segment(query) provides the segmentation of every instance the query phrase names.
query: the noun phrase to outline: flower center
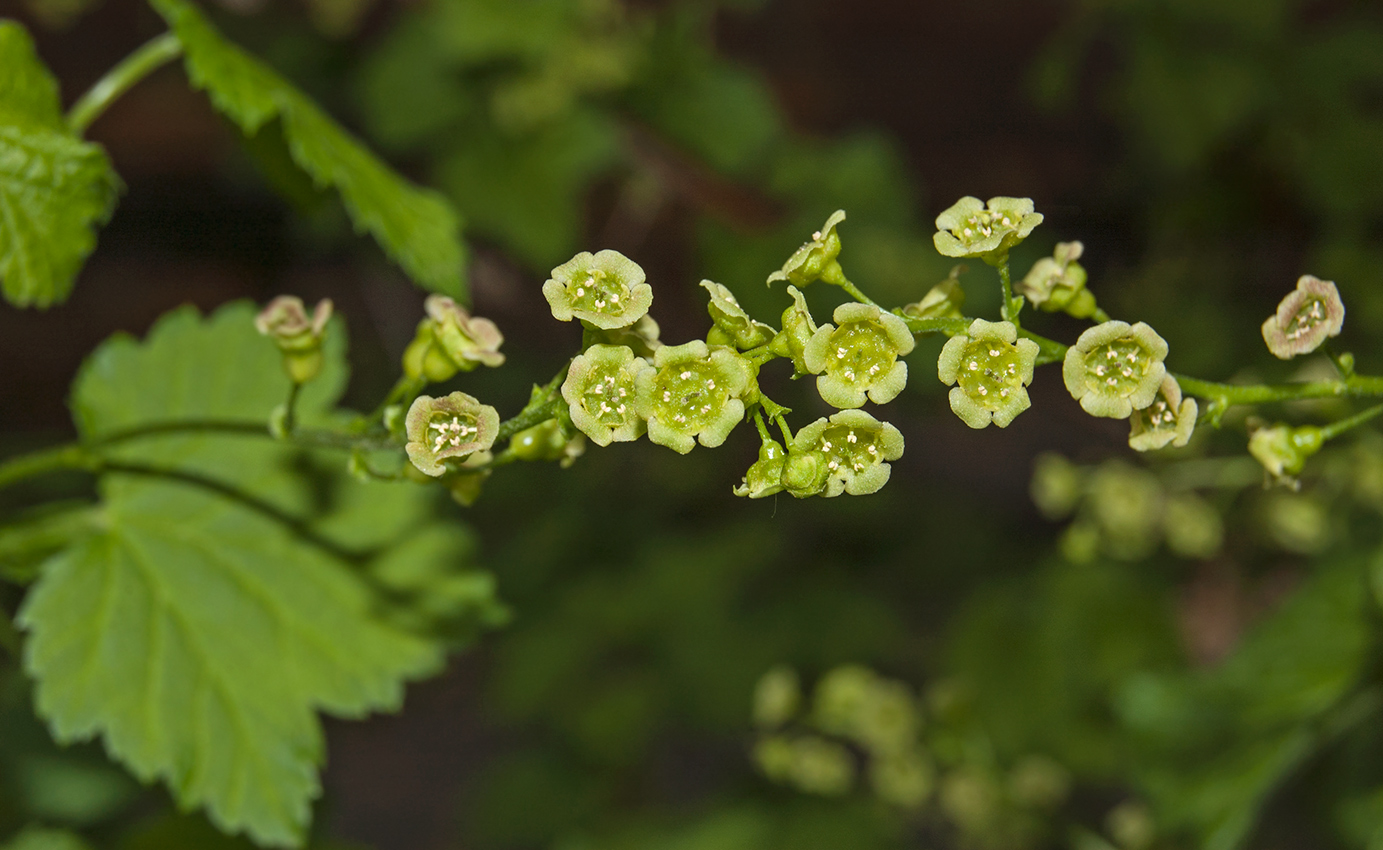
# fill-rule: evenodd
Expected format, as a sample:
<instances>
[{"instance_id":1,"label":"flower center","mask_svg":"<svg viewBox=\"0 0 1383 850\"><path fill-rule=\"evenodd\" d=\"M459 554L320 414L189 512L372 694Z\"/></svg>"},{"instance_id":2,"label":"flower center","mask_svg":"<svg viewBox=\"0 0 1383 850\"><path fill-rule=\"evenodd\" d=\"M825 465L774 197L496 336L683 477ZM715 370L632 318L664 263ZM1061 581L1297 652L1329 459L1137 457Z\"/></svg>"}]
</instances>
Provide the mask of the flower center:
<instances>
[{"instance_id":1,"label":"flower center","mask_svg":"<svg viewBox=\"0 0 1383 850\"><path fill-rule=\"evenodd\" d=\"M581 396L582 403L588 413L603 425L613 428L626 424L634 415L632 382L624 372L617 368L609 368L595 372L591 381Z\"/></svg>"},{"instance_id":2,"label":"flower center","mask_svg":"<svg viewBox=\"0 0 1383 850\"><path fill-rule=\"evenodd\" d=\"M1008 404L1022 384L1021 358L1015 346L1003 342L982 339L973 341L966 347L957 381L961 388L974 400L991 411L996 411Z\"/></svg>"},{"instance_id":3,"label":"flower center","mask_svg":"<svg viewBox=\"0 0 1383 850\"><path fill-rule=\"evenodd\" d=\"M1138 389L1152 361L1139 343L1128 339L1120 339L1094 347L1085 357L1088 384L1104 393L1126 398Z\"/></svg>"},{"instance_id":4,"label":"flower center","mask_svg":"<svg viewBox=\"0 0 1383 850\"><path fill-rule=\"evenodd\" d=\"M1007 231L1015 230L1021 217L1006 211L981 210L968 217L959 227L952 231L953 235L963 243L968 246L989 238L997 232L1002 235Z\"/></svg>"},{"instance_id":5,"label":"flower center","mask_svg":"<svg viewBox=\"0 0 1383 850\"><path fill-rule=\"evenodd\" d=\"M1159 395L1152 405L1142 412L1148 423L1149 428L1156 430L1175 428L1177 421L1177 414L1165 396Z\"/></svg>"},{"instance_id":6,"label":"flower center","mask_svg":"<svg viewBox=\"0 0 1383 850\"><path fill-rule=\"evenodd\" d=\"M882 462L882 453L878 443L878 432L841 425L829 426L823 433L817 447L827 458L827 468L832 475L851 474L863 472L867 468Z\"/></svg>"},{"instance_id":7,"label":"flower center","mask_svg":"<svg viewBox=\"0 0 1383 850\"><path fill-rule=\"evenodd\" d=\"M876 325L864 323L846 323L831 334L832 355L827 364L827 370L850 384L861 383L867 386L886 375L897 358L897 351L887 334Z\"/></svg>"},{"instance_id":8,"label":"flower center","mask_svg":"<svg viewBox=\"0 0 1383 850\"><path fill-rule=\"evenodd\" d=\"M583 274L579 274L567 285L572 307L578 310L616 316L624 310L624 302L629 296L629 290L617 276L613 276L601 269L592 269Z\"/></svg>"},{"instance_id":9,"label":"flower center","mask_svg":"<svg viewBox=\"0 0 1383 850\"><path fill-rule=\"evenodd\" d=\"M456 454L456 449L468 448L480 431L474 417L469 415L437 413L430 419L427 431L427 438L432 442L432 448L435 453Z\"/></svg>"},{"instance_id":10,"label":"flower center","mask_svg":"<svg viewBox=\"0 0 1383 850\"><path fill-rule=\"evenodd\" d=\"M1307 335L1327 322L1327 314L1324 303L1321 299L1311 298L1304 302L1291 319L1286 330L1287 339L1295 340Z\"/></svg>"},{"instance_id":11,"label":"flower center","mask_svg":"<svg viewBox=\"0 0 1383 850\"><path fill-rule=\"evenodd\" d=\"M728 390L707 363L685 363L666 366L658 373L654 402L659 406L659 419L688 433L695 433L710 425L717 417L728 399Z\"/></svg>"}]
</instances>

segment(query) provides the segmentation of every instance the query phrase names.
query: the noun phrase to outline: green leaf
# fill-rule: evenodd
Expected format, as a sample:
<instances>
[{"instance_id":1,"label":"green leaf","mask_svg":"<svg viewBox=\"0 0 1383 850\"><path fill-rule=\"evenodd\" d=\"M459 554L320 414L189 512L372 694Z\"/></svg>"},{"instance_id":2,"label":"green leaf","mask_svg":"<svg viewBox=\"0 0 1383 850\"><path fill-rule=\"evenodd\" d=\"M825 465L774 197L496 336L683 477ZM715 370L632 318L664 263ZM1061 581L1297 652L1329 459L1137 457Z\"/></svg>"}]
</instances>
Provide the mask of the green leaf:
<instances>
[{"instance_id":1,"label":"green leaf","mask_svg":"<svg viewBox=\"0 0 1383 850\"><path fill-rule=\"evenodd\" d=\"M89 846L76 835L69 831L28 827L4 846L0 850L89 850Z\"/></svg>"},{"instance_id":2,"label":"green leaf","mask_svg":"<svg viewBox=\"0 0 1383 850\"><path fill-rule=\"evenodd\" d=\"M0 20L0 290L11 305L46 307L64 300L71 291L76 274L96 243L95 228L104 223L113 209L120 183L102 149L74 135L62 119L56 82L38 58L28 33L17 23Z\"/></svg>"},{"instance_id":3,"label":"green leaf","mask_svg":"<svg viewBox=\"0 0 1383 850\"><path fill-rule=\"evenodd\" d=\"M44 564L19 616L28 634L25 663L36 684L37 709L62 743L101 735L108 751L143 781L163 780L184 807L203 806L217 827L272 845L300 845L319 786L316 767L323 755L318 710L348 718L400 706L403 681L432 673L440 662L440 645L385 618L386 602L363 577L399 545L427 532L431 493L404 483L358 483L343 475L341 456L306 453L262 437L202 433L130 441L109 452L113 461L175 469L240 489L261 508L184 480L111 473L100 479L102 531L79 540ZM277 350L252 330L253 307L236 303L203 320L192 308L175 311L159 321L143 343L120 335L100 347L85 364L73 388L72 405L79 432L88 439L144 423L182 418L264 419L288 393ZM344 346L339 322L328 330L324 373L300 397L302 422L322 424L345 381ZM268 510L295 518L292 525L276 520ZM429 550L417 557L445 558L448 553Z\"/></svg>"},{"instance_id":4,"label":"green leaf","mask_svg":"<svg viewBox=\"0 0 1383 850\"><path fill-rule=\"evenodd\" d=\"M409 276L425 289L462 298L465 249L460 238L460 220L450 205L438 194L411 184L387 166L339 126L310 99L267 66L223 38L197 8L184 0L151 0L183 44L187 73L194 86L206 90L214 106L251 137L273 119L279 119L293 159L319 186L336 188L357 230L369 232Z\"/></svg>"}]
</instances>

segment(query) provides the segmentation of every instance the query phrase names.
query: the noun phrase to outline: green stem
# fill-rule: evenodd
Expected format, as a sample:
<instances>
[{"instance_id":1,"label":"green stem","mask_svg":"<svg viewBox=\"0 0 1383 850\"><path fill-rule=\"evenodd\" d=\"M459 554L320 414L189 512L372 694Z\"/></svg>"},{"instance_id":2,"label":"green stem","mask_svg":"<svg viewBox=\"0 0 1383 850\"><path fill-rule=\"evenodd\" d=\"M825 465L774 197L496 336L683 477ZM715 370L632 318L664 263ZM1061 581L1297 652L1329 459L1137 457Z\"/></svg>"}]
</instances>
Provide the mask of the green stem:
<instances>
[{"instance_id":1,"label":"green stem","mask_svg":"<svg viewBox=\"0 0 1383 850\"><path fill-rule=\"evenodd\" d=\"M154 71L176 58L182 51L182 46L175 34L168 32L156 37L133 52L99 79L68 111L67 124L77 133L81 134L116 100L131 88Z\"/></svg>"},{"instance_id":2,"label":"green stem","mask_svg":"<svg viewBox=\"0 0 1383 850\"><path fill-rule=\"evenodd\" d=\"M556 417L560 412L563 401L556 399L552 399L544 403L526 408L514 417L500 424L496 438L496 444L510 439L515 435L524 430Z\"/></svg>"},{"instance_id":3,"label":"green stem","mask_svg":"<svg viewBox=\"0 0 1383 850\"><path fill-rule=\"evenodd\" d=\"M1019 310L1014 308L1010 268L1007 256L1005 256L997 268L1000 279L1002 296L1001 309L1001 318L1014 324L1016 328L1021 329L1019 317Z\"/></svg>"},{"instance_id":4,"label":"green stem","mask_svg":"<svg viewBox=\"0 0 1383 850\"><path fill-rule=\"evenodd\" d=\"M1322 439L1326 441L1333 439L1358 426L1366 423L1383 413L1383 404L1379 404L1341 420L1331 423L1320 428Z\"/></svg>"},{"instance_id":5,"label":"green stem","mask_svg":"<svg viewBox=\"0 0 1383 850\"><path fill-rule=\"evenodd\" d=\"M285 403L285 413L283 422L284 432L287 438L291 438L294 434L296 426L296 405L303 385L294 380L291 384L288 397Z\"/></svg>"},{"instance_id":6,"label":"green stem","mask_svg":"<svg viewBox=\"0 0 1383 850\"><path fill-rule=\"evenodd\" d=\"M847 279L842 277L836 284L855 300L860 303L878 307L880 306L866 295Z\"/></svg>"},{"instance_id":7,"label":"green stem","mask_svg":"<svg viewBox=\"0 0 1383 850\"><path fill-rule=\"evenodd\" d=\"M753 420L761 439L761 443L768 443L772 441L771 436L763 419L762 411L755 411L753 415Z\"/></svg>"},{"instance_id":8,"label":"green stem","mask_svg":"<svg viewBox=\"0 0 1383 850\"><path fill-rule=\"evenodd\" d=\"M1093 322L1100 324L1111 321L1110 315L1101 308L1097 306L1094 310L1090 317Z\"/></svg>"},{"instance_id":9,"label":"green stem","mask_svg":"<svg viewBox=\"0 0 1383 850\"><path fill-rule=\"evenodd\" d=\"M1354 375L1345 380L1307 382L1273 385L1236 385L1205 381L1178 374L1173 374L1184 393L1208 399L1224 406L1245 405L1318 398L1347 397L1383 397L1383 378Z\"/></svg>"},{"instance_id":10,"label":"green stem","mask_svg":"<svg viewBox=\"0 0 1383 850\"><path fill-rule=\"evenodd\" d=\"M69 444L53 448L29 453L0 463L0 490L24 479L59 471L94 471L100 466L100 458L78 444Z\"/></svg>"},{"instance_id":11,"label":"green stem","mask_svg":"<svg viewBox=\"0 0 1383 850\"><path fill-rule=\"evenodd\" d=\"M367 418L367 424L372 427L380 425L385 409L407 398L416 397L427 384L422 378L414 378L404 375L399 378L386 396L371 413Z\"/></svg>"},{"instance_id":12,"label":"green stem","mask_svg":"<svg viewBox=\"0 0 1383 850\"><path fill-rule=\"evenodd\" d=\"M785 448L791 446L795 437L787 424L785 417L780 415L775 418L775 422L778 426L784 438L784 444Z\"/></svg>"}]
</instances>

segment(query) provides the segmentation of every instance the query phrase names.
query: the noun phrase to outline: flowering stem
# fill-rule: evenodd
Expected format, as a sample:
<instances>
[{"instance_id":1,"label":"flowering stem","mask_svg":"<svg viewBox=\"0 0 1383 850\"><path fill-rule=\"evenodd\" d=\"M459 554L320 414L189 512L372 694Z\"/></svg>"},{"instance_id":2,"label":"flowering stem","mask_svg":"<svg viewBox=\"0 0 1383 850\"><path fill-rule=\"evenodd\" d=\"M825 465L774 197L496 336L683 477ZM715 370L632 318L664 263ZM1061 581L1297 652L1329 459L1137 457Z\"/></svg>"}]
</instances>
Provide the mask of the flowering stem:
<instances>
[{"instance_id":1,"label":"flowering stem","mask_svg":"<svg viewBox=\"0 0 1383 850\"><path fill-rule=\"evenodd\" d=\"M858 302L877 307L880 306L855 286L852 282L842 277L837 285Z\"/></svg>"},{"instance_id":2,"label":"flowering stem","mask_svg":"<svg viewBox=\"0 0 1383 850\"><path fill-rule=\"evenodd\" d=\"M1379 404L1344 419L1331 423L1320 428L1322 440L1331 440L1352 429L1367 422L1383 413L1383 404Z\"/></svg>"},{"instance_id":3,"label":"flowering stem","mask_svg":"<svg viewBox=\"0 0 1383 850\"><path fill-rule=\"evenodd\" d=\"M1002 299L1001 306L1001 316L1003 320L1013 323L1017 329L1021 329L1019 314L1020 310L1015 307L1012 291L1010 268L1006 254L997 268L1000 279Z\"/></svg>"},{"instance_id":4,"label":"flowering stem","mask_svg":"<svg viewBox=\"0 0 1383 850\"><path fill-rule=\"evenodd\" d=\"M293 436L296 426L296 404L299 397L302 385L298 381L293 381L290 387L289 394L284 406L283 431L285 438Z\"/></svg>"},{"instance_id":5,"label":"flowering stem","mask_svg":"<svg viewBox=\"0 0 1383 850\"><path fill-rule=\"evenodd\" d=\"M759 434L762 443L768 443L772 441L771 436L763 419L761 411L755 411L753 415L754 423Z\"/></svg>"},{"instance_id":6,"label":"flowering stem","mask_svg":"<svg viewBox=\"0 0 1383 850\"><path fill-rule=\"evenodd\" d=\"M182 45L173 33L169 32L154 38L132 53L109 71L71 107L66 121L74 132L82 133L116 100L131 88L150 74L178 56L182 51Z\"/></svg>"},{"instance_id":7,"label":"flowering stem","mask_svg":"<svg viewBox=\"0 0 1383 850\"><path fill-rule=\"evenodd\" d=\"M1090 317L1093 322L1097 324L1101 324L1112 320L1111 319L1110 315L1101 308L1097 306L1094 310Z\"/></svg>"},{"instance_id":8,"label":"flowering stem","mask_svg":"<svg viewBox=\"0 0 1383 850\"><path fill-rule=\"evenodd\" d=\"M1222 407L1277 402L1301 399L1341 397L1383 397L1383 378L1353 375L1347 379L1271 385L1238 385L1210 382L1175 373L1175 377L1184 393L1206 398Z\"/></svg>"}]
</instances>

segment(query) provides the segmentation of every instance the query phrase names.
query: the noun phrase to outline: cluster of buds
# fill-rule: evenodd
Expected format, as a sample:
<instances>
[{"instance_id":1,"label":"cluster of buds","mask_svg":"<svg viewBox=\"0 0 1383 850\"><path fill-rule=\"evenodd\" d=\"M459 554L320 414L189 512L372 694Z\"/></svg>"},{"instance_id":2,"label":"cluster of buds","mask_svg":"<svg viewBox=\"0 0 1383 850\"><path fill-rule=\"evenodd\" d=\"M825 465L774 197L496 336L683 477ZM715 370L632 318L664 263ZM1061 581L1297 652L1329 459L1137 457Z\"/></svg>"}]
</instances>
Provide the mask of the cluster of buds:
<instances>
[{"instance_id":1,"label":"cluster of buds","mask_svg":"<svg viewBox=\"0 0 1383 850\"><path fill-rule=\"evenodd\" d=\"M333 302L328 299L320 300L309 319L302 300L294 296L279 296L270 301L255 319L255 326L259 333L272 339L282 354L284 369L294 384L305 384L319 373L323 364L321 349L325 330L333 311Z\"/></svg>"}]
</instances>

